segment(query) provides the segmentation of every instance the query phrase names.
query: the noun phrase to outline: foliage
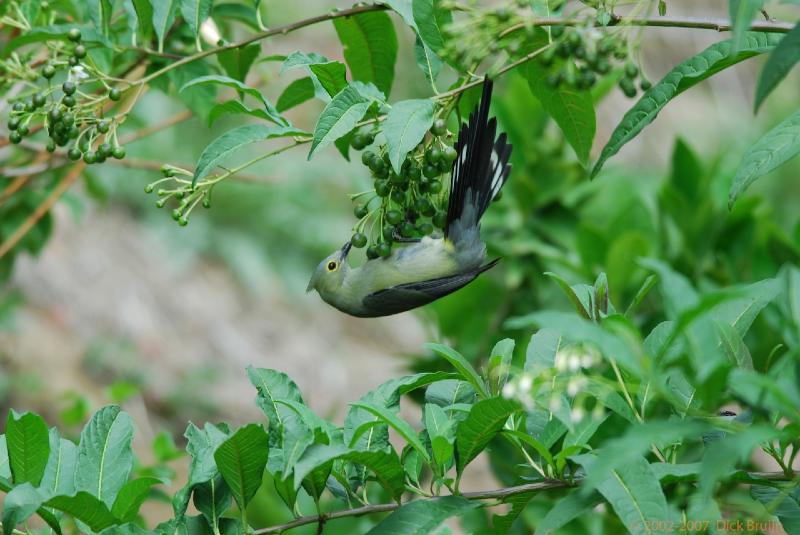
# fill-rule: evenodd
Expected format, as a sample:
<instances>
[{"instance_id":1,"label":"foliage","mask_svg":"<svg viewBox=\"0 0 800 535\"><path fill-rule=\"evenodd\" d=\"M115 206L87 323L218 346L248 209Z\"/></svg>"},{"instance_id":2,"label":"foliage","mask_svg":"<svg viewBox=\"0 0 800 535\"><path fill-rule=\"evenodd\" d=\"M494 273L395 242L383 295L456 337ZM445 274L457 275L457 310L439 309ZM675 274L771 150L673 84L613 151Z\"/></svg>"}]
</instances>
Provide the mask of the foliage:
<instances>
[{"instance_id":1,"label":"foliage","mask_svg":"<svg viewBox=\"0 0 800 535\"><path fill-rule=\"evenodd\" d=\"M629 20L613 11L613 2L588 2L576 10L562 2L519 2L467 9L441 0L390 1L346 9L284 27L264 28L261 2L102 0L90 2L9 1L0 5L0 88L10 105L3 144L13 144L9 163L22 169L50 158L56 169L35 182L23 171L0 192L0 277L8 277L16 253L41 250L51 231L50 207L88 165L113 165L127 158L124 143L146 133L125 134L143 95L151 87L177 99L212 126L229 119L255 121L220 132L200 153L194 169L167 162L145 190L184 227L198 204L219 207L206 215L213 223L236 192L233 180L251 165L308 143L308 159L335 147L346 161L355 149L372 180L367 190L352 195L356 220L350 242L371 258L390 255L398 238L422 237L442 228L456 133L478 97L479 69L505 83L494 109L512 144L515 170L506 195L487 215L483 231L492 252L505 258L506 280L487 278L431 308L442 334L460 349L433 343L412 364L417 373L388 381L352 403L341 425L312 413L294 381L278 370L247 369L266 420L231 429L226 423L187 426L184 456L167 441L157 443L156 466L141 466L132 453L134 423L117 405L103 407L92 416L75 443L34 413L10 413L0 443L0 489L4 490L3 530L11 534L37 515L53 530L101 533L271 533L307 524L346 523L349 516L368 515L358 530L379 533L428 533L456 515L470 532L651 532L670 528L711 529L720 519L778 519L790 534L798 529L800 490L792 464L800 450L800 238L781 227L758 196L741 197L750 185L800 152L798 111L781 120L743 154L738 170L702 161L682 139L674 143L668 176L643 176L603 165L681 93L747 58L767 54L753 104L757 110L797 63L798 27L769 21L770 32L749 30L762 2L731 1L732 35L681 62L656 82L645 77L635 30L652 19ZM258 41L330 20L342 47L343 63L306 49L283 56L262 56ZM616 85L627 97L641 96L623 116L590 172L587 168L597 125L595 107ZM429 90L391 101L403 32L414 39L413 55ZM504 489L461 493L461 479L479 455L486 455ZM262 62L274 71L281 90L275 104L249 79ZM146 525L140 506L167 497L174 517L158 526ZM166 497L167 464L188 457L190 470L180 490ZM322 110L308 124L294 126L286 111L316 105ZM238 166L224 167L250 144L268 142L271 146ZM283 502L283 520L266 523L262 503ZM781 472L758 473L754 451L772 458ZM598 521L586 514L601 504L608 508ZM418 410L400 411L401 400L418 404ZM491 507L509 504L503 516Z\"/></svg>"}]
</instances>

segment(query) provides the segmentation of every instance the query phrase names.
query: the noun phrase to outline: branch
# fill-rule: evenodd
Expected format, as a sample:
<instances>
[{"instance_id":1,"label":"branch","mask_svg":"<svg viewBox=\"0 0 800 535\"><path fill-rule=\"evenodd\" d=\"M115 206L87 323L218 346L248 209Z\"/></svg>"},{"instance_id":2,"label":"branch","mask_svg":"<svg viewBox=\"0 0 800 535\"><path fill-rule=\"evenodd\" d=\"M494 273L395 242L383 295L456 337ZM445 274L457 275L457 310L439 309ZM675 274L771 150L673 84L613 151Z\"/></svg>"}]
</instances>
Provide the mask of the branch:
<instances>
[{"instance_id":1,"label":"branch","mask_svg":"<svg viewBox=\"0 0 800 535\"><path fill-rule=\"evenodd\" d=\"M45 199L5 241L0 244L0 258L4 257L36 224L52 207L57 201L81 175L81 173L86 166L86 164L82 162L76 164L56 186Z\"/></svg>"},{"instance_id":2,"label":"branch","mask_svg":"<svg viewBox=\"0 0 800 535\"><path fill-rule=\"evenodd\" d=\"M324 523L331 520L342 518L394 511L404 504L395 503L369 505L318 515L302 516L284 524L273 526L252 531L252 535L277 534L301 526L314 523ZM470 500L489 500L496 499L501 500L513 496L533 492L577 486L582 482L577 478L574 483L561 480L551 480L485 491L467 492L459 495L464 498ZM796 479L796 475L788 476L782 472L751 472L747 475L754 479L777 481L791 481ZM435 496L428 498L419 498L416 500L434 500L442 496Z\"/></svg>"}]
</instances>

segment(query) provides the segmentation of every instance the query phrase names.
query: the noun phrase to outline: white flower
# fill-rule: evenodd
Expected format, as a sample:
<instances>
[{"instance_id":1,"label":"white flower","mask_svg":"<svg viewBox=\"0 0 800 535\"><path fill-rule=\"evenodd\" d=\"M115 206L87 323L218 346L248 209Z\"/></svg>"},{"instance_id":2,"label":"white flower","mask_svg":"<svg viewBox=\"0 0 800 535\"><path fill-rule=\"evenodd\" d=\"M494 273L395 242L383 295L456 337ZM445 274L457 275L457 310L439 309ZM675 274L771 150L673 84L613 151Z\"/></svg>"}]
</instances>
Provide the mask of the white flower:
<instances>
[{"instance_id":1,"label":"white flower","mask_svg":"<svg viewBox=\"0 0 800 535\"><path fill-rule=\"evenodd\" d=\"M586 384L586 378L582 375L573 375L570 379L567 385L567 394L571 397L576 396Z\"/></svg>"},{"instance_id":2,"label":"white flower","mask_svg":"<svg viewBox=\"0 0 800 535\"><path fill-rule=\"evenodd\" d=\"M557 395L553 395L550 399L548 408L550 412L557 412L561 407L561 399Z\"/></svg>"},{"instance_id":3,"label":"white flower","mask_svg":"<svg viewBox=\"0 0 800 535\"><path fill-rule=\"evenodd\" d=\"M222 37L220 32L215 22L210 17L201 24L200 30L200 34L203 40L209 45L216 46Z\"/></svg>"},{"instance_id":4,"label":"white flower","mask_svg":"<svg viewBox=\"0 0 800 535\"><path fill-rule=\"evenodd\" d=\"M68 80L78 84L81 80L88 79L89 75L82 66L78 65L71 68L68 74Z\"/></svg>"},{"instance_id":5,"label":"white flower","mask_svg":"<svg viewBox=\"0 0 800 535\"><path fill-rule=\"evenodd\" d=\"M519 381L518 387L521 393L526 393L530 391L532 386L532 378L528 375L523 375Z\"/></svg>"},{"instance_id":6,"label":"white flower","mask_svg":"<svg viewBox=\"0 0 800 535\"><path fill-rule=\"evenodd\" d=\"M502 393L503 397L509 399L515 396L516 391L516 387L514 383L508 382L503 386Z\"/></svg>"},{"instance_id":7,"label":"white flower","mask_svg":"<svg viewBox=\"0 0 800 535\"><path fill-rule=\"evenodd\" d=\"M579 370L581 367L581 355L574 352L570 354L568 361L568 366L569 370L574 372Z\"/></svg>"},{"instance_id":8,"label":"white flower","mask_svg":"<svg viewBox=\"0 0 800 535\"><path fill-rule=\"evenodd\" d=\"M568 350L561 350L556 353L554 360L554 364L555 368L559 371L564 371L567 369L568 365L569 354Z\"/></svg>"},{"instance_id":9,"label":"white flower","mask_svg":"<svg viewBox=\"0 0 800 535\"><path fill-rule=\"evenodd\" d=\"M570 413L570 418L571 422L576 423L582 421L585 415L585 412L582 407L574 407Z\"/></svg>"},{"instance_id":10,"label":"white flower","mask_svg":"<svg viewBox=\"0 0 800 535\"><path fill-rule=\"evenodd\" d=\"M596 356L592 352L588 351L582 355L581 360L581 364L583 368L590 368L594 366L596 362Z\"/></svg>"}]
</instances>

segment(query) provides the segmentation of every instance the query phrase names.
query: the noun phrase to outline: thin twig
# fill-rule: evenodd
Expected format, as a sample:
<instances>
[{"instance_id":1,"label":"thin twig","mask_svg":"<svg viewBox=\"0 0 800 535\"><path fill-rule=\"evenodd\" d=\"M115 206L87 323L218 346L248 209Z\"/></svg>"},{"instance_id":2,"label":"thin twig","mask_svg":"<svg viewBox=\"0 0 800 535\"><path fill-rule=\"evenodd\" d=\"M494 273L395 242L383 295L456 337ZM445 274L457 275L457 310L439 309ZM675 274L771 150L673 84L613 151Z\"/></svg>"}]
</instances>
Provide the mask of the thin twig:
<instances>
[{"instance_id":1,"label":"thin twig","mask_svg":"<svg viewBox=\"0 0 800 535\"><path fill-rule=\"evenodd\" d=\"M79 161L56 186L45 199L5 241L0 246L0 259L4 257L36 224L40 219L46 215L55 203L80 176L86 164Z\"/></svg>"},{"instance_id":2,"label":"thin twig","mask_svg":"<svg viewBox=\"0 0 800 535\"><path fill-rule=\"evenodd\" d=\"M260 529L252 531L252 535L278 534L300 526L315 523L326 522L340 518L360 516L394 511L404 504L395 503L368 505L356 508L337 511L320 515L310 515L297 518L287 523ZM459 495L464 498L470 500L501 500L513 496L533 492L577 486L581 483L581 479L575 479L572 483L562 480L551 480L486 491L468 492ZM788 476L782 472L752 472L747 475L753 479L762 479L774 481L796 480L796 475ZM441 496L435 496L430 498L419 498L416 500L435 500Z\"/></svg>"}]
</instances>

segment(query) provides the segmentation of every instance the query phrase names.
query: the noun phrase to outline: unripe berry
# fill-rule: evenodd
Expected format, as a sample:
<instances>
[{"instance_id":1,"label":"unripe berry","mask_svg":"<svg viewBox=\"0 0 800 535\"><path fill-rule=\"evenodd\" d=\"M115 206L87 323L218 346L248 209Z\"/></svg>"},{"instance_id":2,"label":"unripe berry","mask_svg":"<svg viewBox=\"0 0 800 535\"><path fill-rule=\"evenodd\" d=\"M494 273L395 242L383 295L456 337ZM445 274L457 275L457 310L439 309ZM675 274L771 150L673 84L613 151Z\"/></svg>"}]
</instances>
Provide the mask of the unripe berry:
<instances>
[{"instance_id":1,"label":"unripe berry","mask_svg":"<svg viewBox=\"0 0 800 535\"><path fill-rule=\"evenodd\" d=\"M115 101L119 101L121 97L121 93L119 89L115 88L112 88L109 92L108 96L110 100Z\"/></svg>"},{"instance_id":2,"label":"unripe berry","mask_svg":"<svg viewBox=\"0 0 800 535\"><path fill-rule=\"evenodd\" d=\"M352 245L357 248L362 248L366 245L368 240L366 235L360 232L355 232L352 236L350 241Z\"/></svg>"},{"instance_id":3,"label":"unripe berry","mask_svg":"<svg viewBox=\"0 0 800 535\"><path fill-rule=\"evenodd\" d=\"M70 41L76 42L81 40L81 34L80 30L76 28L73 28L68 31L67 36Z\"/></svg>"},{"instance_id":4,"label":"unripe berry","mask_svg":"<svg viewBox=\"0 0 800 535\"><path fill-rule=\"evenodd\" d=\"M435 120L431 128L431 133L436 136L440 136L444 135L447 131L446 122L441 118Z\"/></svg>"},{"instance_id":5,"label":"unripe berry","mask_svg":"<svg viewBox=\"0 0 800 535\"><path fill-rule=\"evenodd\" d=\"M361 219L367 216L369 212L368 208L367 206L363 204L358 204L354 209L354 214L356 218Z\"/></svg>"}]
</instances>

